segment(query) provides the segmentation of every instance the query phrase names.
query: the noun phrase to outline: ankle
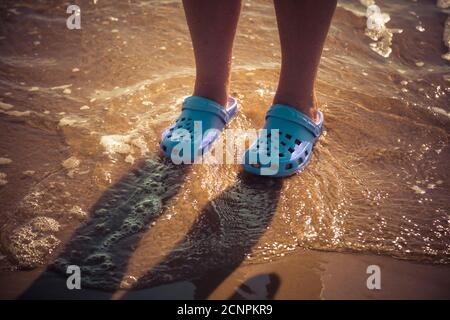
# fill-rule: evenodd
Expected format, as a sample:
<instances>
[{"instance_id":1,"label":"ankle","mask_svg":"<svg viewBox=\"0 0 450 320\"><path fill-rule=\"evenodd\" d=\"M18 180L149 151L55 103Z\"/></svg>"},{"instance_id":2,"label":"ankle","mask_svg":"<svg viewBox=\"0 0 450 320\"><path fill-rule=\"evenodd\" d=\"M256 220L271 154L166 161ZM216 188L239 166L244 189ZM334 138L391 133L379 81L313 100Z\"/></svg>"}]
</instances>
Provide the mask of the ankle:
<instances>
[{"instance_id":1,"label":"ankle","mask_svg":"<svg viewBox=\"0 0 450 320\"><path fill-rule=\"evenodd\" d=\"M203 97L214 101L220 104L222 106L226 108L229 94L229 89L228 80L223 77L214 78L214 77L201 76L197 75L193 95Z\"/></svg>"},{"instance_id":2,"label":"ankle","mask_svg":"<svg viewBox=\"0 0 450 320\"><path fill-rule=\"evenodd\" d=\"M317 122L319 121L318 112L318 102L315 93L305 97L297 97L292 95L277 93L274 98L273 104L284 104L289 106L303 113L309 117L314 121Z\"/></svg>"},{"instance_id":3,"label":"ankle","mask_svg":"<svg viewBox=\"0 0 450 320\"><path fill-rule=\"evenodd\" d=\"M210 90L199 90L195 89L193 93L194 96L198 96L206 98L212 100L216 102L222 106L225 107L227 106L228 98L228 94L226 91Z\"/></svg>"}]
</instances>

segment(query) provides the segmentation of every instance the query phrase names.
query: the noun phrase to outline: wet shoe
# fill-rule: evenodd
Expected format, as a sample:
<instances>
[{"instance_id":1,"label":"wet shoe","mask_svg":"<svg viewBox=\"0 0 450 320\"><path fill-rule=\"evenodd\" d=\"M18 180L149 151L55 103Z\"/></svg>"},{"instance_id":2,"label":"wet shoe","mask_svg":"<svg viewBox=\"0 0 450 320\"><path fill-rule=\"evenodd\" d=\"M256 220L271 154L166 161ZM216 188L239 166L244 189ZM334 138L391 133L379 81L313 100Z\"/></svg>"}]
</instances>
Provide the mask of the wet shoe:
<instances>
[{"instance_id":1,"label":"wet shoe","mask_svg":"<svg viewBox=\"0 0 450 320\"><path fill-rule=\"evenodd\" d=\"M182 111L175 123L164 131L161 139L160 146L164 154L176 164L184 163L185 164L193 163L207 151L218 137L226 125L234 118L237 113L237 102L235 98L229 97L226 109L214 101L209 99L197 96L192 96L185 99L182 106Z\"/></svg>"},{"instance_id":2,"label":"wet shoe","mask_svg":"<svg viewBox=\"0 0 450 320\"><path fill-rule=\"evenodd\" d=\"M319 123L315 123L311 118L289 106L280 104L276 104L271 107L266 115L266 123L264 129L257 139L245 153L243 166L245 171L258 175L265 175L275 177L282 177L289 176L305 168L311 159L313 148L315 144L322 132L323 124L323 114L319 111Z\"/></svg>"}]
</instances>

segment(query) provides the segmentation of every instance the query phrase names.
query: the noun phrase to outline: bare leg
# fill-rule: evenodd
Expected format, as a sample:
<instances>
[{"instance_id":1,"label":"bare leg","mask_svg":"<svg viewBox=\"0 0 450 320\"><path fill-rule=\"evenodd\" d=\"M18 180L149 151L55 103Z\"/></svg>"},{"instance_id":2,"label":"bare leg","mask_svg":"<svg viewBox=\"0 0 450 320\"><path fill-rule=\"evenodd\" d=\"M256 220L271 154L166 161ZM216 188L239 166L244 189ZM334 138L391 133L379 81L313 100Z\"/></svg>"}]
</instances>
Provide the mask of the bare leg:
<instances>
[{"instance_id":1,"label":"bare leg","mask_svg":"<svg viewBox=\"0 0 450 320\"><path fill-rule=\"evenodd\" d=\"M274 99L274 103L286 104L295 108L309 116L313 119L317 121L317 103L315 93L315 80L320 59L323 47L326 37L337 2L336 0L274 0L281 45L282 55L282 63L280 77L277 91Z\"/></svg>"},{"instance_id":2,"label":"bare leg","mask_svg":"<svg viewBox=\"0 0 450 320\"><path fill-rule=\"evenodd\" d=\"M224 106L226 105L229 92L229 84L233 43L241 6L241 0L183 0L184 9L192 40L196 64L196 79L194 91L194 95L201 96L215 101Z\"/></svg>"}]
</instances>

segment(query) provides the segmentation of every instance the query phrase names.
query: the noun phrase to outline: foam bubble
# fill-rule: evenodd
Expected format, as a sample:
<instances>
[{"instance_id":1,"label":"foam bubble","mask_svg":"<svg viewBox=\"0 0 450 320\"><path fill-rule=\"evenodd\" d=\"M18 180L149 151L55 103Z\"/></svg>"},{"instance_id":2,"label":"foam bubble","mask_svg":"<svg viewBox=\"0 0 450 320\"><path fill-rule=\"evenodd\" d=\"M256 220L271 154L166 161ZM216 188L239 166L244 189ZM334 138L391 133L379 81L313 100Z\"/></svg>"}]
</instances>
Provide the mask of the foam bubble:
<instances>
[{"instance_id":1,"label":"foam bubble","mask_svg":"<svg viewBox=\"0 0 450 320\"><path fill-rule=\"evenodd\" d=\"M65 126L69 127L73 127L80 126L81 124L86 122L87 120L77 116L73 115L69 115L60 119L59 124L57 124L61 127L65 127Z\"/></svg>"},{"instance_id":2,"label":"foam bubble","mask_svg":"<svg viewBox=\"0 0 450 320\"><path fill-rule=\"evenodd\" d=\"M381 9L376 5L374 1L361 1L361 3L367 7L366 13L367 21L365 32L366 36L375 41L376 42L371 43L370 47L373 51L386 58L389 57L392 51L391 47L392 43L393 35L396 33L401 33L404 31L400 29L391 29L386 27L386 23L390 21L390 17L388 14L381 12Z\"/></svg>"},{"instance_id":3,"label":"foam bubble","mask_svg":"<svg viewBox=\"0 0 450 320\"><path fill-rule=\"evenodd\" d=\"M31 115L31 111L8 111L0 110L0 112L10 116L20 117L27 116Z\"/></svg>"},{"instance_id":4,"label":"foam bubble","mask_svg":"<svg viewBox=\"0 0 450 320\"><path fill-rule=\"evenodd\" d=\"M78 159L74 156L71 157L67 159L62 162L62 166L66 169L72 169L77 168L80 164L80 160Z\"/></svg>"},{"instance_id":5,"label":"foam bubble","mask_svg":"<svg viewBox=\"0 0 450 320\"><path fill-rule=\"evenodd\" d=\"M0 109L2 110L6 110L4 111L12 109L14 106L10 104L6 103L0 101Z\"/></svg>"},{"instance_id":6,"label":"foam bubble","mask_svg":"<svg viewBox=\"0 0 450 320\"><path fill-rule=\"evenodd\" d=\"M0 172L0 186L3 186L7 184L9 182L6 179L7 175L4 173Z\"/></svg>"},{"instance_id":7,"label":"foam bubble","mask_svg":"<svg viewBox=\"0 0 450 320\"><path fill-rule=\"evenodd\" d=\"M426 192L425 190L420 187L416 185L415 185L412 187L410 188L415 191L418 194L425 194Z\"/></svg>"},{"instance_id":8,"label":"foam bubble","mask_svg":"<svg viewBox=\"0 0 450 320\"><path fill-rule=\"evenodd\" d=\"M132 151L130 143L131 137L128 135L108 135L106 136L102 136L100 140L100 144L104 147L105 151L109 154L113 154L117 153L122 154L128 154Z\"/></svg>"},{"instance_id":9,"label":"foam bubble","mask_svg":"<svg viewBox=\"0 0 450 320\"><path fill-rule=\"evenodd\" d=\"M416 31L417 30L420 32L424 32L425 30L425 28L421 25L417 25L416 27Z\"/></svg>"},{"instance_id":10,"label":"foam bubble","mask_svg":"<svg viewBox=\"0 0 450 320\"><path fill-rule=\"evenodd\" d=\"M125 162L132 164L135 162L135 158L130 154L125 158Z\"/></svg>"},{"instance_id":11,"label":"foam bubble","mask_svg":"<svg viewBox=\"0 0 450 320\"><path fill-rule=\"evenodd\" d=\"M108 135L100 137L100 143L104 148L106 153L111 155L116 154L122 154L129 155L124 161L131 162L134 158L130 157L130 154L133 153L133 146L139 149L142 155L145 155L149 150L146 142L141 135L140 137L135 133L131 133L124 135Z\"/></svg>"},{"instance_id":12,"label":"foam bubble","mask_svg":"<svg viewBox=\"0 0 450 320\"><path fill-rule=\"evenodd\" d=\"M27 171L23 171L22 174L26 176L32 176L37 172L33 170L25 170Z\"/></svg>"},{"instance_id":13,"label":"foam bubble","mask_svg":"<svg viewBox=\"0 0 450 320\"><path fill-rule=\"evenodd\" d=\"M86 211L85 211L79 206L73 206L69 211L69 213L71 216L76 218L80 220L84 220L86 219L88 215Z\"/></svg>"},{"instance_id":14,"label":"foam bubble","mask_svg":"<svg viewBox=\"0 0 450 320\"><path fill-rule=\"evenodd\" d=\"M360 0L360 3L365 6L367 6L365 7L371 6L375 4L375 1L373 0Z\"/></svg>"},{"instance_id":15,"label":"foam bubble","mask_svg":"<svg viewBox=\"0 0 450 320\"><path fill-rule=\"evenodd\" d=\"M439 8L446 9L450 7L450 0L438 0L437 3L437 5Z\"/></svg>"},{"instance_id":16,"label":"foam bubble","mask_svg":"<svg viewBox=\"0 0 450 320\"><path fill-rule=\"evenodd\" d=\"M12 163L12 160L8 158L2 157L0 157L0 165L6 165Z\"/></svg>"},{"instance_id":17,"label":"foam bubble","mask_svg":"<svg viewBox=\"0 0 450 320\"><path fill-rule=\"evenodd\" d=\"M13 231L9 238L7 249L11 256L17 263L20 268L33 268L45 263L48 256L50 254L55 250L60 243L60 239L56 238L55 233L59 231L60 225L57 221L51 218L41 216L33 219L21 226L13 230Z\"/></svg>"},{"instance_id":18,"label":"foam bubble","mask_svg":"<svg viewBox=\"0 0 450 320\"><path fill-rule=\"evenodd\" d=\"M377 14L381 14L381 10L380 9L377 5L373 4L367 6L366 15L366 17L370 17L372 15Z\"/></svg>"},{"instance_id":19,"label":"foam bubble","mask_svg":"<svg viewBox=\"0 0 450 320\"><path fill-rule=\"evenodd\" d=\"M431 110L437 114L439 114L447 117L450 118L450 112L448 112L445 110L441 108L437 107L432 107Z\"/></svg>"}]
</instances>

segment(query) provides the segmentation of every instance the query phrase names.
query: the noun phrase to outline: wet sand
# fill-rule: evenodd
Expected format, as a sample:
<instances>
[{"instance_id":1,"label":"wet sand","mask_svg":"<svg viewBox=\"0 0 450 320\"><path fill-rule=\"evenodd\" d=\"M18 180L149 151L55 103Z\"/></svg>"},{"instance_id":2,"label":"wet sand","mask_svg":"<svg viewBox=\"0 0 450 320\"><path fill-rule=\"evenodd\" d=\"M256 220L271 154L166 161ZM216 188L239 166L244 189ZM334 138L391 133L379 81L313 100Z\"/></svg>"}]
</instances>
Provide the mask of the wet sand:
<instances>
[{"instance_id":1,"label":"wet sand","mask_svg":"<svg viewBox=\"0 0 450 320\"><path fill-rule=\"evenodd\" d=\"M161 158L158 151L159 134L177 115L182 98L190 94L194 78L192 49L179 2L131 2L114 5L104 2L81 1L83 30L68 30L65 26L65 4L52 2L8 1L0 3L0 91L1 95L0 114L0 297L17 298L35 280L38 294L53 294L42 290L40 274L47 267L55 273L55 289L62 280L67 266L74 263L82 267L84 288L80 294L92 297L152 297L179 294L184 297L227 298L243 283L259 274L263 275L249 285L258 295L279 298L448 298L450 228L449 221L450 167L449 134L450 130L449 63L442 57L448 50L442 39L448 12L429 1L376 1L383 13L391 15L381 35L367 34L365 6L356 1L341 1L335 15L322 58L317 87L325 118L325 132L314 153L314 160L304 173L285 180L260 179L243 174L239 165L176 167ZM235 44L232 92L238 99L241 110L231 129L260 128L276 87L280 59L278 37L272 4L267 1L245 1ZM371 262L382 266L383 290L370 292L365 287L365 270ZM264 290L268 278L277 289ZM55 290L64 297L68 292Z\"/></svg>"},{"instance_id":2,"label":"wet sand","mask_svg":"<svg viewBox=\"0 0 450 320\"><path fill-rule=\"evenodd\" d=\"M13 299L17 298L28 299L231 299L235 300L250 299L286 299L290 300L303 299L450 299L450 269L446 266L434 266L415 263L379 256L355 254L345 254L304 250L297 250L294 254L270 264L244 265L238 268L216 288L211 289L211 281L215 274L193 281L180 281L147 289L131 291L119 290L113 293L85 288L81 290L67 290L65 280L55 273L48 273L44 276L40 275L39 282L34 282L38 277L39 271L32 272L4 273L0 276L1 290L0 299ZM369 265L378 265L381 270L381 289L369 290L366 285L368 275L366 271ZM11 276L17 280L11 282Z\"/></svg>"}]
</instances>

